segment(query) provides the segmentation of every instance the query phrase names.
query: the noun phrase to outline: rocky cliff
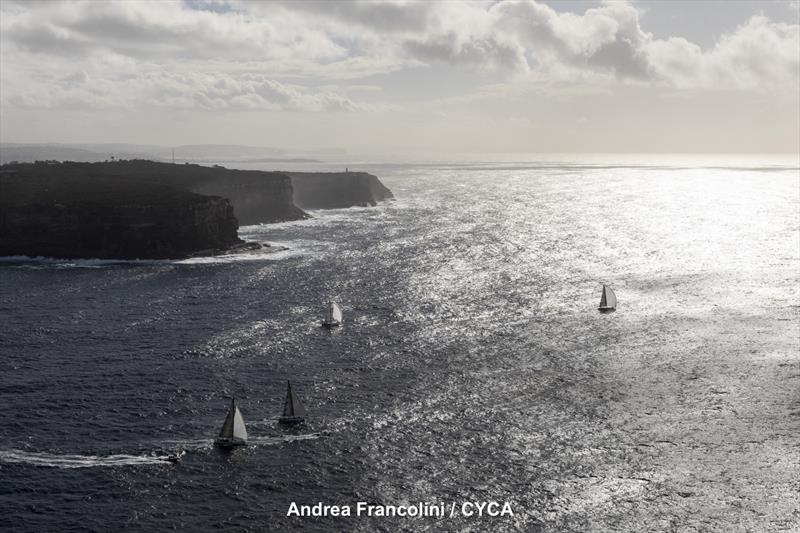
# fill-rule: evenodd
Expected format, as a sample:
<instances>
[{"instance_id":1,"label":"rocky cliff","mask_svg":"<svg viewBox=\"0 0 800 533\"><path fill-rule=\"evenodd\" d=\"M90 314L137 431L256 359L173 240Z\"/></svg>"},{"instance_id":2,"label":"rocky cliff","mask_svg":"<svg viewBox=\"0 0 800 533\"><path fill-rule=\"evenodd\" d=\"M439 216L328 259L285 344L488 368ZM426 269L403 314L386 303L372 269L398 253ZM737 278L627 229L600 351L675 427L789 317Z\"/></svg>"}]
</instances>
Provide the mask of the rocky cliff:
<instances>
[{"instance_id":1,"label":"rocky cliff","mask_svg":"<svg viewBox=\"0 0 800 533\"><path fill-rule=\"evenodd\" d=\"M238 226L231 203L225 198L205 196L147 181L139 181L120 178L112 180L91 176L55 172L60 165L39 164L13 167L0 167L0 256L19 255L71 258L149 259L178 258L223 251L243 244L237 235Z\"/></svg>"},{"instance_id":2,"label":"rocky cliff","mask_svg":"<svg viewBox=\"0 0 800 533\"><path fill-rule=\"evenodd\" d=\"M324 173L289 172L294 192L294 203L304 209L315 209L344 208L354 206L374 206L376 203L393 197L391 191L374 175L364 172Z\"/></svg>"},{"instance_id":3,"label":"rocky cliff","mask_svg":"<svg viewBox=\"0 0 800 533\"><path fill-rule=\"evenodd\" d=\"M309 216L293 204L293 192L291 180L285 173L272 172L233 170L218 166L213 167L190 164L175 164L141 160L116 161L88 163L82 162L66 162L58 164L9 164L2 168L26 173L35 168L36 175L53 177L78 176L89 178L118 179L159 184L200 194L218 196L229 199L233 206L235 215L241 225L302 219Z\"/></svg>"}]
</instances>

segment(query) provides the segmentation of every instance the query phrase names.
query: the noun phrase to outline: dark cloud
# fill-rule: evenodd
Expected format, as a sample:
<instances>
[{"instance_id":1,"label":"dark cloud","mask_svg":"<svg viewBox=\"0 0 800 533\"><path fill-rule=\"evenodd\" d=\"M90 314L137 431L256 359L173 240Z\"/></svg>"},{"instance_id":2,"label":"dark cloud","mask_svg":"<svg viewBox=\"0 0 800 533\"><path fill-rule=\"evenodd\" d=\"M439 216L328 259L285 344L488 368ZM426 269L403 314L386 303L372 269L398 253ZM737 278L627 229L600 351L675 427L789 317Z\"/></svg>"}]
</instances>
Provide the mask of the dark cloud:
<instances>
[{"instance_id":1,"label":"dark cloud","mask_svg":"<svg viewBox=\"0 0 800 533\"><path fill-rule=\"evenodd\" d=\"M379 32L426 32L435 17L435 6L433 2L417 1L398 2L394 1L361 1L296 0L267 3L259 2L241 2L243 6L255 7L265 14L276 5L281 5L287 9L312 15L325 19L333 19L367 28Z\"/></svg>"},{"instance_id":2,"label":"dark cloud","mask_svg":"<svg viewBox=\"0 0 800 533\"><path fill-rule=\"evenodd\" d=\"M485 37L475 37L469 36L466 41L462 41L460 36L454 32L450 32L423 40L406 40L403 47L414 57L426 62L444 62L456 65L468 65L482 67L496 67L512 71L527 69L527 65L522 49L513 43L503 42L490 35Z\"/></svg>"},{"instance_id":3,"label":"dark cloud","mask_svg":"<svg viewBox=\"0 0 800 533\"><path fill-rule=\"evenodd\" d=\"M29 12L22 9L5 17L4 38L23 50L50 55L83 57L92 53L112 52L133 58L162 61L175 60L230 60L237 61L295 57L316 60L330 60L341 56L345 51L323 32L269 18L246 17L231 11L209 11L190 9L177 2L88 2L71 3L35 4Z\"/></svg>"},{"instance_id":4,"label":"dark cloud","mask_svg":"<svg viewBox=\"0 0 800 533\"><path fill-rule=\"evenodd\" d=\"M43 53L61 56L83 56L89 53L93 47L93 43L80 34L72 32L65 28L48 24L41 24L33 25L21 24L7 29L5 37L24 50L35 53Z\"/></svg>"},{"instance_id":5,"label":"dark cloud","mask_svg":"<svg viewBox=\"0 0 800 533\"><path fill-rule=\"evenodd\" d=\"M606 69L612 72L620 78L644 80L650 79L654 73L647 56L643 50L634 46L629 40L623 38L603 44L587 59L587 64L594 68Z\"/></svg>"}]
</instances>

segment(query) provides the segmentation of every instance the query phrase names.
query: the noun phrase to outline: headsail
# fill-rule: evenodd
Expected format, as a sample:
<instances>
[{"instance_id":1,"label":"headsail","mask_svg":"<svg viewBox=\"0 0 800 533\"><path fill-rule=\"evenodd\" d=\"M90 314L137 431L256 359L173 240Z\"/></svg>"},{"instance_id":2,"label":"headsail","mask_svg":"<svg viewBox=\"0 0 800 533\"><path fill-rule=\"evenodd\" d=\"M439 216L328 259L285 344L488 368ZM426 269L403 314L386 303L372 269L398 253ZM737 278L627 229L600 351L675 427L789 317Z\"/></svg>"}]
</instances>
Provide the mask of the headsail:
<instances>
[{"instance_id":1,"label":"headsail","mask_svg":"<svg viewBox=\"0 0 800 533\"><path fill-rule=\"evenodd\" d=\"M235 399L232 399L230 407L218 438L225 439L231 439L235 438L245 441L247 440L247 433L242 415L235 403Z\"/></svg>"},{"instance_id":2,"label":"headsail","mask_svg":"<svg viewBox=\"0 0 800 533\"><path fill-rule=\"evenodd\" d=\"M343 318L341 309L336 302L331 302L330 307L330 311L331 317L333 321L341 323Z\"/></svg>"},{"instance_id":3,"label":"headsail","mask_svg":"<svg viewBox=\"0 0 800 533\"><path fill-rule=\"evenodd\" d=\"M617 302L615 294L611 288L603 284L603 289L600 302L600 309L615 309Z\"/></svg>"},{"instance_id":4,"label":"headsail","mask_svg":"<svg viewBox=\"0 0 800 533\"><path fill-rule=\"evenodd\" d=\"M332 301L329 301L325 311L325 316L323 321L323 325L329 327L339 326L342 322L342 313L341 309L337 303Z\"/></svg>"},{"instance_id":5,"label":"headsail","mask_svg":"<svg viewBox=\"0 0 800 533\"><path fill-rule=\"evenodd\" d=\"M247 440L247 433L242 415L238 407L236 407L233 422L233 437L245 441Z\"/></svg>"},{"instance_id":6,"label":"headsail","mask_svg":"<svg viewBox=\"0 0 800 533\"><path fill-rule=\"evenodd\" d=\"M297 396L292 389L291 383L287 381L287 391L283 413L283 417L302 417L306 416L306 412L302 404Z\"/></svg>"}]
</instances>

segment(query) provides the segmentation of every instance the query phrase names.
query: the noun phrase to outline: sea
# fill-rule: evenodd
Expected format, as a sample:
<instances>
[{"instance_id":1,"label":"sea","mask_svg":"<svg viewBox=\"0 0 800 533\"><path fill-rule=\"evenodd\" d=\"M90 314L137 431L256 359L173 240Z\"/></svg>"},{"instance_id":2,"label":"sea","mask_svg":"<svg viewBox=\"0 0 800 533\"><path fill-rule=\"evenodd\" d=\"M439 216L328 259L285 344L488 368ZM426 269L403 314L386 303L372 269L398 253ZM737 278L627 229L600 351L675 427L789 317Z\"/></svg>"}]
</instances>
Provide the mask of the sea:
<instances>
[{"instance_id":1,"label":"sea","mask_svg":"<svg viewBox=\"0 0 800 533\"><path fill-rule=\"evenodd\" d=\"M800 524L800 164L763 157L734 160L727 156L561 156L411 161L351 160L340 165L376 174L396 197L373 207L312 211L308 220L240 228L242 238L272 245L259 252L177 261L112 261L14 257L0 261L0 530L15 532L408 531L519 532L656 531L798 531ZM236 398L250 435L249 445L226 454L213 446L232 396ZM278 425L288 380L307 409L307 425L290 429ZM385 510L437 505L445 516L354 516L359 501ZM350 507L353 516L294 516L291 506ZM339 163L238 164L240 168L340 170ZM319 326L329 299L343 307L344 325L331 331ZM614 289L619 305L614 313L597 312L603 284Z\"/></svg>"}]
</instances>

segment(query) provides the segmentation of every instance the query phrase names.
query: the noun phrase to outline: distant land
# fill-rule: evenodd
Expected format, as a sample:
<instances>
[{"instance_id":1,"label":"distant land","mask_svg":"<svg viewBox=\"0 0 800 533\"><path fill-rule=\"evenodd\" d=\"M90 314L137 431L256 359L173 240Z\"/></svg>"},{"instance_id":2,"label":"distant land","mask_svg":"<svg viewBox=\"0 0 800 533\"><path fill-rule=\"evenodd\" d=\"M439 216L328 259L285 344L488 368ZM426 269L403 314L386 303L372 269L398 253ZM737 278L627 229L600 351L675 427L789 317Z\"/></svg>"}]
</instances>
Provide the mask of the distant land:
<instances>
[{"instance_id":1,"label":"distant land","mask_svg":"<svg viewBox=\"0 0 800 533\"><path fill-rule=\"evenodd\" d=\"M293 172L287 172L292 181L294 204L303 209L326 209L345 208L353 206L375 206L378 202L393 198L392 192L374 175L364 172L339 172L335 173Z\"/></svg>"},{"instance_id":2,"label":"distant land","mask_svg":"<svg viewBox=\"0 0 800 533\"><path fill-rule=\"evenodd\" d=\"M258 158L256 159L248 159L234 162L251 163L305 163L309 162L316 163L321 163L322 161L317 159L307 158Z\"/></svg>"},{"instance_id":3,"label":"distant land","mask_svg":"<svg viewBox=\"0 0 800 533\"><path fill-rule=\"evenodd\" d=\"M243 246L237 235L239 225L297 220L310 217L299 206L316 209L369 206L393 196L376 176L363 172L327 173L291 173L228 169L218 165L175 164L137 159L96 162L63 162L11 163L0 166L0 256L18 255L69 258L102 258L125 259L180 258L196 255L212 255Z\"/></svg>"},{"instance_id":4,"label":"distant land","mask_svg":"<svg viewBox=\"0 0 800 533\"><path fill-rule=\"evenodd\" d=\"M117 143L101 144L46 144L0 143L0 164L12 162L31 162L47 160L64 161L95 162L123 159L147 159L159 161L171 162L174 152L175 162L234 162L257 163L316 162L321 160L301 154L291 154L280 148L239 145L203 144L193 145L181 145L173 147ZM318 152L331 154L340 152L328 150Z\"/></svg>"}]
</instances>

